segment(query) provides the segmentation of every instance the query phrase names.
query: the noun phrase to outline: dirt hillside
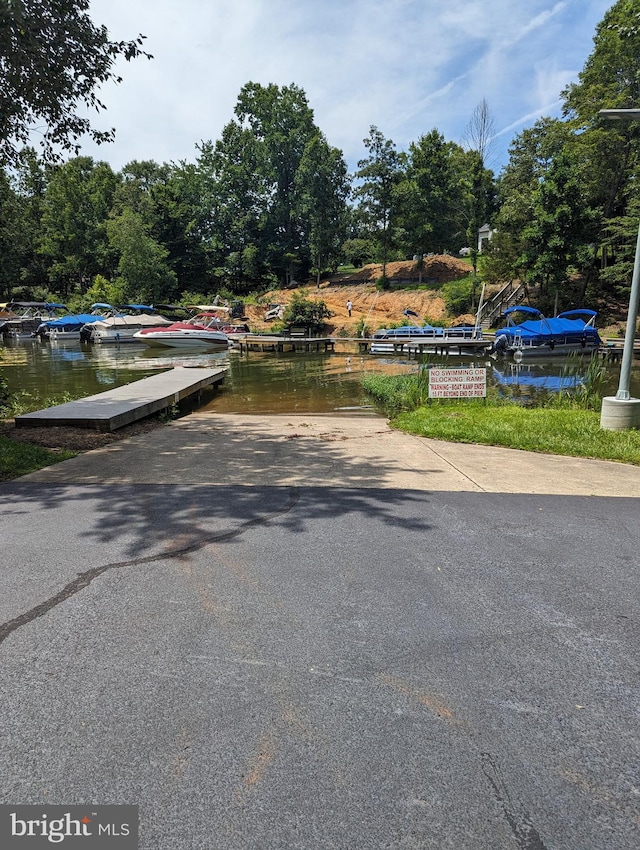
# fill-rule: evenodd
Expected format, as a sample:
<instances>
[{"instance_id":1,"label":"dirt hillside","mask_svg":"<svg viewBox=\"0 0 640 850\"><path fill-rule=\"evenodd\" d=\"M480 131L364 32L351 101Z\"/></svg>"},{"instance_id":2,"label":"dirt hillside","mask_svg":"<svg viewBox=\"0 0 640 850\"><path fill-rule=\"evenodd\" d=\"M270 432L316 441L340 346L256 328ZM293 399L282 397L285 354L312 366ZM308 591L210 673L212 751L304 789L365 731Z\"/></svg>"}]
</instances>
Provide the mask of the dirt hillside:
<instances>
[{"instance_id":1,"label":"dirt hillside","mask_svg":"<svg viewBox=\"0 0 640 850\"><path fill-rule=\"evenodd\" d=\"M355 329L363 320L372 331L392 323L399 324L406 318L402 313L406 308L416 313L418 317L408 317L418 323L448 320L452 325L462 321L473 321L473 316L447 317L444 301L437 292L430 290L399 290L381 291L376 289L375 282L382 274L382 265L370 264L350 275L338 275L321 283L320 288L311 284L292 290L274 290L265 295L265 303L287 305L294 292L303 293L305 297L324 301L332 315L326 322L325 331L329 334L355 335ZM455 257L435 255L425 259L421 280L442 283L458 279L469 274L470 266ZM390 279L415 283L419 283L419 271L413 261L387 263L387 275ZM245 311L252 330L267 330L274 323L264 321L265 306L248 306ZM352 316L348 316L347 303L350 299L352 303Z\"/></svg>"}]
</instances>

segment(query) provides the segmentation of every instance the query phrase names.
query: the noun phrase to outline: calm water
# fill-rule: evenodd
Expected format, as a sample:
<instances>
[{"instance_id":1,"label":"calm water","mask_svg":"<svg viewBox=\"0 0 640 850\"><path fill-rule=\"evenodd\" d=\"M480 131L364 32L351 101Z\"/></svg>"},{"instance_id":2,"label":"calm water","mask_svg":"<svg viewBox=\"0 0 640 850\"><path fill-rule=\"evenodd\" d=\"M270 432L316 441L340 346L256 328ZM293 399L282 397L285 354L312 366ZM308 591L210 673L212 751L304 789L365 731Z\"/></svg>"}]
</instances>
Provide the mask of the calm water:
<instances>
[{"instance_id":1,"label":"calm water","mask_svg":"<svg viewBox=\"0 0 640 850\"><path fill-rule=\"evenodd\" d=\"M5 344L0 350L0 367L12 393L27 392L36 398L38 407L59 402L67 392L74 397L94 394L153 374L160 370L182 365L228 366L226 383L201 409L215 411L263 413L294 412L304 413L351 412L373 410L372 402L361 389L360 378L367 373L403 374L418 369L417 362L398 357L364 356L357 354L252 353L243 355L234 350L218 354L205 354L159 351L134 344L118 346L87 345L76 341L51 344L31 340ZM568 366L561 362L517 364L504 360L455 358L432 358L433 365L486 365L488 382L497 385L504 396L525 398L543 388L549 391L572 386L584 373L588 364ZM607 366L607 383L603 394L616 394L620 366ZM635 360L632 375L632 396L640 395L640 362Z\"/></svg>"}]
</instances>

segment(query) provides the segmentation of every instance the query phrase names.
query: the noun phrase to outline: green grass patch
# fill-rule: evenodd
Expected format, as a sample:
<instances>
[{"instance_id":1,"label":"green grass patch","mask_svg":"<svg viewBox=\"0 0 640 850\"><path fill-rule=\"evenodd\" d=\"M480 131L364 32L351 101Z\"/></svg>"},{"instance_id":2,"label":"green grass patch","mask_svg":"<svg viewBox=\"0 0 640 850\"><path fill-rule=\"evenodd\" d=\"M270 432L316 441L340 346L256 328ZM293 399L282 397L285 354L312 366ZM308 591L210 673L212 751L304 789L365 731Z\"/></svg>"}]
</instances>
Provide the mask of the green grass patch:
<instances>
[{"instance_id":1,"label":"green grass patch","mask_svg":"<svg viewBox=\"0 0 640 850\"><path fill-rule=\"evenodd\" d=\"M600 390L601 371L596 364L590 372L588 384L574 393L543 394L527 405L498 398L495 388L488 387L488 400L428 400L428 369L402 376L369 375L362 380L365 390L377 400L390 417L392 426L405 432L441 440L499 446L543 453L610 460L640 465L640 430L616 432L600 428Z\"/></svg>"},{"instance_id":2,"label":"green grass patch","mask_svg":"<svg viewBox=\"0 0 640 850\"><path fill-rule=\"evenodd\" d=\"M53 450L17 441L0 436L0 480L4 481L13 479L45 467L76 456L77 452L66 450Z\"/></svg>"},{"instance_id":3,"label":"green grass patch","mask_svg":"<svg viewBox=\"0 0 640 850\"><path fill-rule=\"evenodd\" d=\"M544 408L526 408L516 405L495 405L460 401L462 402L431 403L411 411L399 412L391 421L392 426L408 433L449 441L484 444L559 455L603 459L640 465L640 431L634 430L619 432L600 429L600 413L592 410Z\"/></svg>"}]
</instances>

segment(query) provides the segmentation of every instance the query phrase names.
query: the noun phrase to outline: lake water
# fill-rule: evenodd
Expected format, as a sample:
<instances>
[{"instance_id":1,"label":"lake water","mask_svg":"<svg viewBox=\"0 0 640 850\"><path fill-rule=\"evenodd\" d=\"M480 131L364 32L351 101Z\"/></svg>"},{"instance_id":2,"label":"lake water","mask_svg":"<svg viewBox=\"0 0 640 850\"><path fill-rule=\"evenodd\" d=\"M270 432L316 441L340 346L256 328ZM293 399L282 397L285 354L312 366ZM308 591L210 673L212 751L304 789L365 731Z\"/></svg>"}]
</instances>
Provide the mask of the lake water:
<instances>
[{"instance_id":1,"label":"lake water","mask_svg":"<svg viewBox=\"0 0 640 850\"><path fill-rule=\"evenodd\" d=\"M419 369L416 361L397 356L361 355L347 352L328 354L289 352L282 354L252 352L248 355L232 350L222 353L197 353L150 349L134 343L119 346L82 344L78 341L51 343L30 340L5 343L0 349L0 367L12 393L26 392L35 398L37 408L57 403L68 393L74 397L90 395L110 389L175 366L227 366L228 370L225 384L200 410L260 413L318 413L365 412L376 408L360 385L361 376L372 373L402 374ZM485 357L467 358L453 356L449 358L431 357L429 363L440 366L486 366L488 383L498 386L500 393L507 397L526 398L541 388L552 391L575 384L586 372L589 362L568 365L560 361L521 364ZM607 368L607 383L603 393L616 395L620 364L609 364ZM635 359L632 374L632 396L640 395L640 362Z\"/></svg>"}]
</instances>

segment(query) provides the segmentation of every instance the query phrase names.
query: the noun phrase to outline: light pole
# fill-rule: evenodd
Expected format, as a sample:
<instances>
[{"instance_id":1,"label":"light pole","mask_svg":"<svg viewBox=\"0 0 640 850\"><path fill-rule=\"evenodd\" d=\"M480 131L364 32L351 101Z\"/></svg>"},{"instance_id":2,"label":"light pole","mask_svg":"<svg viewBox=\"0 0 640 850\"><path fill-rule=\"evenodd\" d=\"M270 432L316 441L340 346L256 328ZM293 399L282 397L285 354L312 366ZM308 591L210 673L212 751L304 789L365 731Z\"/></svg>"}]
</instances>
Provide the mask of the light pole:
<instances>
[{"instance_id":1,"label":"light pole","mask_svg":"<svg viewBox=\"0 0 640 850\"><path fill-rule=\"evenodd\" d=\"M626 430L632 428L640 428L640 399L632 398L630 394L630 380L636 327L640 297L640 228L639 226L633 270L625 337L618 390L616 396L603 398L601 412L600 427L611 430ZM610 120L625 120L640 121L640 109L604 109L599 112L600 117Z\"/></svg>"}]
</instances>

